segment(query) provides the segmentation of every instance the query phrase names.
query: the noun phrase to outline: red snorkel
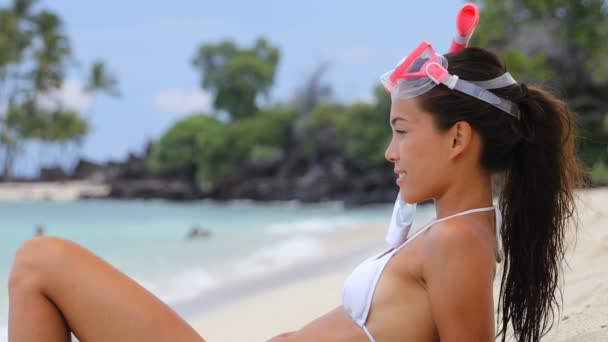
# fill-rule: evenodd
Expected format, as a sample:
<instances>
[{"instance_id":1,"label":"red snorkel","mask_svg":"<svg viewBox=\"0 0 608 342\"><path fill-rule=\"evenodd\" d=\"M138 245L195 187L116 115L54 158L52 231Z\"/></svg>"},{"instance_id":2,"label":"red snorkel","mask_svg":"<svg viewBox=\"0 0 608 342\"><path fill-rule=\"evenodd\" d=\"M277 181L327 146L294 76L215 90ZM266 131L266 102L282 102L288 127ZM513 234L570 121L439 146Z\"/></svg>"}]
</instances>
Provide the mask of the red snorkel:
<instances>
[{"instance_id":1,"label":"red snorkel","mask_svg":"<svg viewBox=\"0 0 608 342\"><path fill-rule=\"evenodd\" d=\"M467 3L459 10L457 17L457 31L456 35L453 39L449 52L455 52L467 47L469 41L479 21L479 11L477 7L474 3Z\"/></svg>"}]
</instances>

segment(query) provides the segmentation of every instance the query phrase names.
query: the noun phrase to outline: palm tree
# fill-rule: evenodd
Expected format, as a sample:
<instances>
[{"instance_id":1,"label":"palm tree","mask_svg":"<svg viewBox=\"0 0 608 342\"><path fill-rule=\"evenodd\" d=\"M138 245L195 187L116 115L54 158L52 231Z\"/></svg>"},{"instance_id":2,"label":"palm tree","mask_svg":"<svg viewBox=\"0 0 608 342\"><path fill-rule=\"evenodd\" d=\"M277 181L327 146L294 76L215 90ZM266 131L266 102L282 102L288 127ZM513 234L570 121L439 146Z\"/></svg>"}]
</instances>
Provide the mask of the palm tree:
<instances>
[{"instance_id":1,"label":"palm tree","mask_svg":"<svg viewBox=\"0 0 608 342\"><path fill-rule=\"evenodd\" d=\"M6 107L5 113L0 112L0 149L4 158L0 170L5 178L9 176L14 162L26 141L40 141L46 145L57 146L62 150L69 144L79 145L89 129L88 121L78 113L67 109L59 102L52 108L43 108L39 105L41 96L48 95L62 86L67 68L74 63L69 37L65 34L61 17L47 9L35 10L38 0L14 0L11 6L0 7L0 109ZM119 96L116 77L110 74L103 62L94 62L86 83L86 91L92 93L103 92L112 96ZM67 153L60 153L65 157L69 157Z\"/></svg>"},{"instance_id":2,"label":"palm tree","mask_svg":"<svg viewBox=\"0 0 608 342\"><path fill-rule=\"evenodd\" d=\"M17 107L16 103L17 99L22 93L22 78L21 69L25 59L27 48L32 44L32 32L29 26L29 21L32 15L32 7L37 0L15 0L12 7L0 8L0 103L5 107L5 111L0 118L0 144L3 149L4 158L2 166L2 178L9 178L13 163L22 144L20 136L14 125L20 120L8 120L9 114L14 114Z\"/></svg>"},{"instance_id":3,"label":"palm tree","mask_svg":"<svg viewBox=\"0 0 608 342\"><path fill-rule=\"evenodd\" d=\"M111 73L108 70L105 63L102 61L95 61L92 66L90 72L85 90L93 93L100 92L104 92L108 95L115 97L117 97L121 95L117 87L118 85L118 81L116 77Z\"/></svg>"}]
</instances>

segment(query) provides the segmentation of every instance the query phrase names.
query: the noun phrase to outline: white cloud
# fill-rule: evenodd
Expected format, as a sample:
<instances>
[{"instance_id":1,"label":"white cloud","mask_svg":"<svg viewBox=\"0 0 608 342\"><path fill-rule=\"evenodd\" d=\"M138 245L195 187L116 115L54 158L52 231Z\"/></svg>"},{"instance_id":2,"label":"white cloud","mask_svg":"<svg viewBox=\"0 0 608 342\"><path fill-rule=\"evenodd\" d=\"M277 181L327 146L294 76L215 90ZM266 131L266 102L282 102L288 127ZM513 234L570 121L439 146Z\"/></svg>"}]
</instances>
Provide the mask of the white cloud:
<instances>
[{"instance_id":1,"label":"white cloud","mask_svg":"<svg viewBox=\"0 0 608 342\"><path fill-rule=\"evenodd\" d=\"M78 81L72 80L65 80L60 88L44 94L39 95L37 98L37 103L42 110L51 111L61 108L71 110L81 113L86 112L90 109L93 103L93 96L84 91L82 84ZM7 102L0 100L0 114L5 114L7 110Z\"/></svg>"},{"instance_id":2,"label":"white cloud","mask_svg":"<svg viewBox=\"0 0 608 342\"><path fill-rule=\"evenodd\" d=\"M337 66L346 65L350 65L359 63L363 61L367 58L371 56L371 50L369 47L356 45L345 45L333 44L327 47L327 45L321 48L321 54L325 60L329 60L330 61Z\"/></svg>"},{"instance_id":3,"label":"white cloud","mask_svg":"<svg viewBox=\"0 0 608 342\"><path fill-rule=\"evenodd\" d=\"M190 90L175 88L170 89L166 89L160 92L155 98L155 104L160 110L165 112L183 114L198 111L206 112L210 111L212 102L210 94L199 89Z\"/></svg>"},{"instance_id":4,"label":"white cloud","mask_svg":"<svg viewBox=\"0 0 608 342\"><path fill-rule=\"evenodd\" d=\"M59 108L63 108L76 111L80 113L89 111L93 103L93 96L84 91L83 86L79 81L73 80L65 80L63 83L61 88L39 96L36 101L40 107L45 110L54 110Z\"/></svg>"}]
</instances>

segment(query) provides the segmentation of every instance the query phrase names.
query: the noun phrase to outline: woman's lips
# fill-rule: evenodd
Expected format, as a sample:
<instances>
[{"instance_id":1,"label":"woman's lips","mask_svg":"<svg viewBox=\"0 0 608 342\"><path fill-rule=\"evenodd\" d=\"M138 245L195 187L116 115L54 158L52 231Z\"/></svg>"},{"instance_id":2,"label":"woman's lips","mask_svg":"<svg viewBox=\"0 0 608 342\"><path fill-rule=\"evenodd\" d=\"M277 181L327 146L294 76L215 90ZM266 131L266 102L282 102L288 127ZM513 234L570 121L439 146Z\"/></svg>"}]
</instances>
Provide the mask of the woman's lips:
<instances>
[{"instance_id":1,"label":"woman's lips","mask_svg":"<svg viewBox=\"0 0 608 342\"><path fill-rule=\"evenodd\" d=\"M396 181L397 185L401 186L402 184L405 180L406 173L402 172L398 174L398 177Z\"/></svg>"}]
</instances>

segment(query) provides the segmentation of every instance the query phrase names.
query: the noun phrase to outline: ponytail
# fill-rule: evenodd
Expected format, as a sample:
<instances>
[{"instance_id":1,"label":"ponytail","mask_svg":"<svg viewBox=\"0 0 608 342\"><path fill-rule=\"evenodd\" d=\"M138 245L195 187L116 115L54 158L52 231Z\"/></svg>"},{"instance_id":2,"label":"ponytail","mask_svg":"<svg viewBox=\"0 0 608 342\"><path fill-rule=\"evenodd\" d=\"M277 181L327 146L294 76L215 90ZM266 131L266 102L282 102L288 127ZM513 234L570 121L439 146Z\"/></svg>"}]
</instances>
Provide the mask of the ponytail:
<instances>
[{"instance_id":1,"label":"ponytail","mask_svg":"<svg viewBox=\"0 0 608 342\"><path fill-rule=\"evenodd\" d=\"M583 170L575 152L575 139L573 118L566 104L542 89L523 85L520 103L521 119L519 132L520 140L514 147L511 165L506 171L504 187L500 197L500 205L504 219L501 227L505 254L499 301L499 335L505 342L508 323L512 324L515 340L520 342L537 341L551 329L559 306L557 291L561 295L560 280L559 276L565 252L566 230L575 213L575 202L573 188L581 184Z\"/></svg>"}]
</instances>

